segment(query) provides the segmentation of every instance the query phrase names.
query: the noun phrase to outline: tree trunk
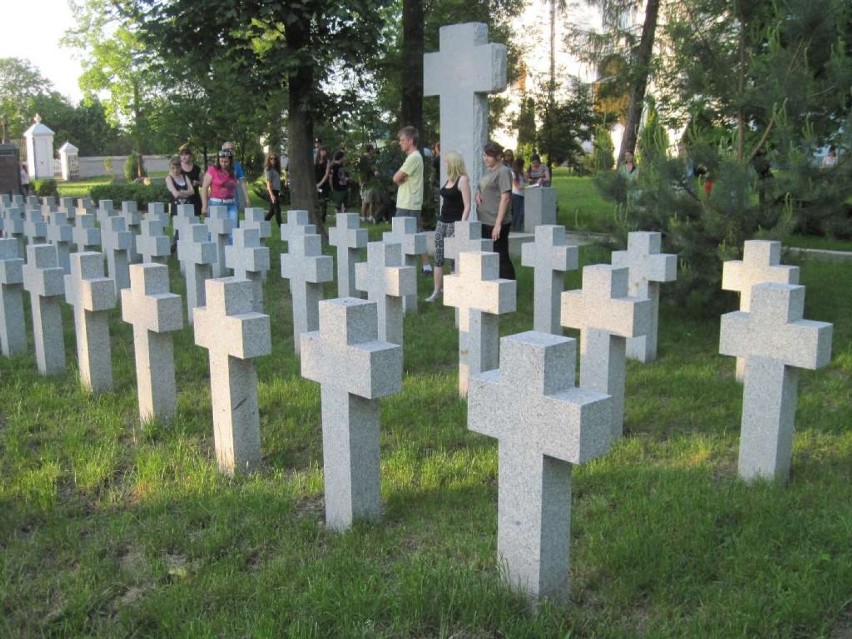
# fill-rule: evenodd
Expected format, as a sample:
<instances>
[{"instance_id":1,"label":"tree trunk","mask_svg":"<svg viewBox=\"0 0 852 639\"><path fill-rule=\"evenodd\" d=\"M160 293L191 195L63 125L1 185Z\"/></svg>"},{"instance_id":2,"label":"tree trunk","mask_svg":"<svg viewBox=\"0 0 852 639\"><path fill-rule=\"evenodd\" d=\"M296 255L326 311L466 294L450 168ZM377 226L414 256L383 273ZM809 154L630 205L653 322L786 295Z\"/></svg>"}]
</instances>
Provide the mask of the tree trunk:
<instances>
[{"instance_id":1,"label":"tree trunk","mask_svg":"<svg viewBox=\"0 0 852 639\"><path fill-rule=\"evenodd\" d=\"M311 220L320 235L327 236L318 210L319 206L313 163L313 120L314 76L313 63L304 59L288 77L288 126L291 208L309 211ZM310 50L310 27L298 21L285 26L288 50L306 52Z\"/></svg>"},{"instance_id":2,"label":"tree trunk","mask_svg":"<svg viewBox=\"0 0 852 639\"><path fill-rule=\"evenodd\" d=\"M424 36L423 29L424 15L423 0L403 0L403 59L401 84L402 88L402 97L400 117L400 126L412 125L420 132L422 141L423 76Z\"/></svg>"},{"instance_id":3,"label":"tree trunk","mask_svg":"<svg viewBox=\"0 0 852 639\"><path fill-rule=\"evenodd\" d=\"M634 79L631 91L626 124L618 159L618 164L622 164L625 152L635 153L639 128L653 52L654 41L658 18L659 6L659 0L647 0L645 17L639 46L636 53L635 72Z\"/></svg>"}]
</instances>

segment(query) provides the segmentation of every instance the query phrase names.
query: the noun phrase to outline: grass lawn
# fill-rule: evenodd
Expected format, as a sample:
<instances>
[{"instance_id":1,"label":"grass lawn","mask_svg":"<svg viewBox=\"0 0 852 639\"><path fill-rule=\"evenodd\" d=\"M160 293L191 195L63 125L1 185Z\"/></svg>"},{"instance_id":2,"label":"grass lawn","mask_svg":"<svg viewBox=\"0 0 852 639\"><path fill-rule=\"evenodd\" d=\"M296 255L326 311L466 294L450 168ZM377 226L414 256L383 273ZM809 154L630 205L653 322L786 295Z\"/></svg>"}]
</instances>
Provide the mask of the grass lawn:
<instances>
[{"instance_id":1,"label":"grass lawn","mask_svg":"<svg viewBox=\"0 0 852 639\"><path fill-rule=\"evenodd\" d=\"M497 444L466 429L466 403L456 398L457 337L451 308L426 304L406 320L403 392L381 400L383 520L336 535L323 526L322 447L318 385L301 378L293 349L289 289L279 276L280 240L271 239L273 263L266 290L274 353L258 360L263 466L257 473L228 479L217 472L213 448L207 351L195 346L191 327L175 333L179 414L173 425L140 426L137 415L132 331L116 309L110 313L115 390L92 398L78 388L72 312L63 308L68 374L46 380L37 374L32 353L0 361L0 632L2 637L512 637L847 637L852 629L852 383L852 282L848 265L802 262L802 280L808 287L806 318L835 322L832 362L826 370L801 373L792 477L788 486L738 481L736 467L742 389L734 379L734 358L718 356L719 318L690 319L675 304L662 304L658 362L647 365L628 363L625 435L606 456L574 470L571 552L572 598L565 608L544 607L537 617L501 583L496 558ZM500 319L502 335L532 328L532 273L519 265L518 312ZM580 255L585 264L609 259L599 248L585 246ZM172 291L185 292L175 261L171 261ZM566 275L567 288L579 287L578 271ZM420 293L430 293L430 280L420 277Z\"/></svg>"}]
</instances>

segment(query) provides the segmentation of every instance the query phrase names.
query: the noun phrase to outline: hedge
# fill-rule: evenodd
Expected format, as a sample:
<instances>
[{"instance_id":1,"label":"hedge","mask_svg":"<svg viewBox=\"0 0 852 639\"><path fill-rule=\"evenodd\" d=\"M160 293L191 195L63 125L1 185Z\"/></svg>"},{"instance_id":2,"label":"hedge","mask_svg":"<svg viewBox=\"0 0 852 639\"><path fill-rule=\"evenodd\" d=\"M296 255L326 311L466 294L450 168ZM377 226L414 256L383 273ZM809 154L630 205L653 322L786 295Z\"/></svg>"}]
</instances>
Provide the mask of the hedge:
<instances>
[{"instance_id":1,"label":"hedge","mask_svg":"<svg viewBox=\"0 0 852 639\"><path fill-rule=\"evenodd\" d=\"M135 201L139 210L147 210L149 203L158 201L168 205L170 194L164 183L159 182L148 185L132 183L111 183L92 187L90 191L90 198L96 202L103 200L111 200L118 209L123 201Z\"/></svg>"}]
</instances>

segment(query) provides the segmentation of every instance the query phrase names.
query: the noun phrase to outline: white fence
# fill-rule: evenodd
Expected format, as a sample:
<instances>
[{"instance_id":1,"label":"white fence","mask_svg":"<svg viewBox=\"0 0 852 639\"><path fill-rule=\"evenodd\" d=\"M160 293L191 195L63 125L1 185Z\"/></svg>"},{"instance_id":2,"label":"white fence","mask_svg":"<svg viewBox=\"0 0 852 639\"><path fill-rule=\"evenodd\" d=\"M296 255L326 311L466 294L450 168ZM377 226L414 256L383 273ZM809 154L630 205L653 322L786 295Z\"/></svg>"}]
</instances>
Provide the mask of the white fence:
<instances>
[{"instance_id":1,"label":"white fence","mask_svg":"<svg viewBox=\"0 0 852 639\"><path fill-rule=\"evenodd\" d=\"M124 169L128 156L89 156L89 157L77 157L78 169L77 179L85 179L109 174L104 161L110 160L112 168L112 177L124 177ZM145 168L148 173L155 172L163 172L168 170L169 160L168 156L150 155L143 156ZM54 174L59 180L62 175L60 159L54 159Z\"/></svg>"}]
</instances>

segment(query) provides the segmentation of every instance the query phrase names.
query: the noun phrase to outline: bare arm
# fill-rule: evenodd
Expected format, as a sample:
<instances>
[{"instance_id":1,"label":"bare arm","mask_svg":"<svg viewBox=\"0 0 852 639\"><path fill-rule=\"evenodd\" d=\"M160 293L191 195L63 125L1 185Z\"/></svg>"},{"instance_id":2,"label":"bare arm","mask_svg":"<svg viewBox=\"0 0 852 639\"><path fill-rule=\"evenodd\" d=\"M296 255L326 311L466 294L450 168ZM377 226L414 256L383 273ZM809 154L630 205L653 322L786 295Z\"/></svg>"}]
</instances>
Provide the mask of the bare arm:
<instances>
[{"instance_id":1,"label":"bare arm","mask_svg":"<svg viewBox=\"0 0 852 639\"><path fill-rule=\"evenodd\" d=\"M394 175L392 179L395 184L399 185L403 184L407 180L408 176L402 169L399 169Z\"/></svg>"},{"instance_id":2,"label":"bare arm","mask_svg":"<svg viewBox=\"0 0 852 639\"><path fill-rule=\"evenodd\" d=\"M471 206L471 192L469 179L465 176L460 176L458 183L458 187L462 194L463 204L462 221L466 221L469 217Z\"/></svg>"},{"instance_id":3,"label":"bare arm","mask_svg":"<svg viewBox=\"0 0 852 639\"><path fill-rule=\"evenodd\" d=\"M201 187L201 191L200 192L202 205L201 210L202 216L206 215L208 210L208 206L209 188L212 183L212 177L209 173L205 173Z\"/></svg>"}]
</instances>

